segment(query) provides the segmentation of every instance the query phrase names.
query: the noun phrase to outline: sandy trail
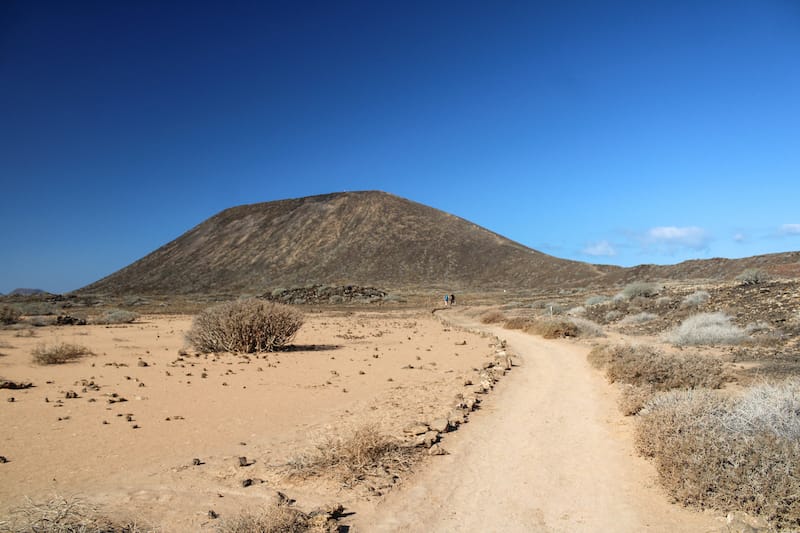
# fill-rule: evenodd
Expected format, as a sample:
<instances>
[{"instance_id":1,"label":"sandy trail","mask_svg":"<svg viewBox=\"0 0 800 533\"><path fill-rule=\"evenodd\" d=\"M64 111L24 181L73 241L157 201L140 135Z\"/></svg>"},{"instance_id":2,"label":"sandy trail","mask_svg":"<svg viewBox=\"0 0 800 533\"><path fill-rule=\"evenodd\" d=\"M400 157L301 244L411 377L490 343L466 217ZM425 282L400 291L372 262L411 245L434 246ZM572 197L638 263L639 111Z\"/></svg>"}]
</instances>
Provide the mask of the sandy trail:
<instances>
[{"instance_id":1,"label":"sandy trail","mask_svg":"<svg viewBox=\"0 0 800 533\"><path fill-rule=\"evenodd\" d=\"M464 315L448 312L447 319L456 325L489 331L504 339L523 362L500 383L498 388L462 429L446 437L444 445L451 455L433 458L431 466L378 506L374 514L357 519L355 531L487 531L564 532L593 531L640 532L708 531L721 526L719 520L708 514L694 512L669 503L655 482L653 466L635 455L632 443L632 424L617 411L615 392L585 360L589 347L564 341L551 341L523 333L471 323Z\"/></svg>"}]
</instances>

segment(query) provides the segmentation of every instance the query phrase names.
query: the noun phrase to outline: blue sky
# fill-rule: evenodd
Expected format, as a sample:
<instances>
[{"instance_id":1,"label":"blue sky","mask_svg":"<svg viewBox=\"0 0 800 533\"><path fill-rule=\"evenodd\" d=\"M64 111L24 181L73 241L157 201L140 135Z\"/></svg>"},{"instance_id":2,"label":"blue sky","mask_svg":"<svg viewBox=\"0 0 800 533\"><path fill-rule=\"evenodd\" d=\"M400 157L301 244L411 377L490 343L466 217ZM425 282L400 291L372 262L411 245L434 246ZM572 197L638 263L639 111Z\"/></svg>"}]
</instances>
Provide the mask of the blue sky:
<instances>
[{"instance_id":1,"label":"blue sky","mask_svg":"<svg viewBox=\"0 0 800 533\"><path fill-rule=\"evenodd\" d=\"M86 285L140 258L219 211L235 205L348 190L379 189L453 213L540 251L575 260L623 265L676 263L690 258L735 257L800 249L800 4L794 0L487 2L107 2L6 0L0 10L0 293L27 286L63 293Z\"/></svg>"}]
</instances>

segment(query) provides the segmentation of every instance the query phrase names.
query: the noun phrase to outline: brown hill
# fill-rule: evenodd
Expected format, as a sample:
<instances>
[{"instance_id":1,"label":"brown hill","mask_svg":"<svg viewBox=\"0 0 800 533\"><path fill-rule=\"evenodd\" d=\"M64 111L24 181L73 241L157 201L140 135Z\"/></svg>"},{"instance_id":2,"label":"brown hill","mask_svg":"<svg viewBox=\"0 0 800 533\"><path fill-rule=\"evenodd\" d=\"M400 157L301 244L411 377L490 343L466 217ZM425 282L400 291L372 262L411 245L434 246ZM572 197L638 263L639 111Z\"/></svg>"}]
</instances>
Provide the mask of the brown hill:
<instances>
[{"instance_id":1,"label":"brown hill","mask_svg":"<svg viewBox=\"0 0 800 533\"><path fill-rule=\"evenodd\" d=\"M526 247L453 215L383 192L370 191L340 193L240 206L224 210L133 264L82 289L80 293L111 294L212 294L262 293L275 288L323 284L353 284L389 288L440 288L456 290L477 290L503 288L550 288L583 285L622 269L618 267L598 266L556 258Z\"/></svg>"}]
</instances>

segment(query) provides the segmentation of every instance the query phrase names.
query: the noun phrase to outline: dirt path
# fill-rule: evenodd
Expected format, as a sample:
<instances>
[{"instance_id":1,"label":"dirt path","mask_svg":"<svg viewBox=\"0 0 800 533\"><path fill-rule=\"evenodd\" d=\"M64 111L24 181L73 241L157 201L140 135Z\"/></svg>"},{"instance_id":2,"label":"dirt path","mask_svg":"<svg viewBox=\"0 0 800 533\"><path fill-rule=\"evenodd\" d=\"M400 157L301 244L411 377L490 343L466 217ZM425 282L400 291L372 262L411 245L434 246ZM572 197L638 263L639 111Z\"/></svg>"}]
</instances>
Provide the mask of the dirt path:
<instances>
[{"instance_id":1,"label":"dirt path","mask_svg":"<svg viewBox=\"0 0 800 533\"><path fill-rule=\"evenodd\" d=\"M655 474L651 465L633 453L631 422L618 413L613 389L586 363L587 346L563 341L550 341L524 333L472 324L463 315L448 314L447 318L457 325L488 330L507 340L512 351L524 362L504 379L479 412L473 413L469 424L446 438L443 445L451 454L433 459L431 467L406 484L405 488L389 496L370 516L361 516L354 525L354 531L566 532L589 531L640 532L709 531L722 526L718 518L671 505L655 483Z\"/></svg>"}]
</instances>

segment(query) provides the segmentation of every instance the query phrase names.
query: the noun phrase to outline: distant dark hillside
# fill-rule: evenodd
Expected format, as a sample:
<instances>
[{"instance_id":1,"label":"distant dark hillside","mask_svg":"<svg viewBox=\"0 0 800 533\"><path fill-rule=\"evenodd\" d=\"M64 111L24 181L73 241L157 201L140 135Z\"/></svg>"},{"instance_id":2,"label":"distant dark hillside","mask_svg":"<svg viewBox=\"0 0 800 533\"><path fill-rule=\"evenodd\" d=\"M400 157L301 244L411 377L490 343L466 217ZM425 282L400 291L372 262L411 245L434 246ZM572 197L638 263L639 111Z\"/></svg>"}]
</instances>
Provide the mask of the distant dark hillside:
<instances>
[{"instance_id":1,"label":"distant dark hillside","mask_svg":"<svg viewBox=\"0 0 800 533\"><path fill-rule=\"evenodd\" d=\"M82 289L81 293L114 294L180 294L261 293L269 289L317 284L352 284L389 288L410 288L446 287L455 290L505 288L552 288L587 284L621 268L595 265L556 258L526 247L453 215L387 193L370 191L340 193L240 206L223 211L138 261Z\"/></svg>"}]
</instances>

